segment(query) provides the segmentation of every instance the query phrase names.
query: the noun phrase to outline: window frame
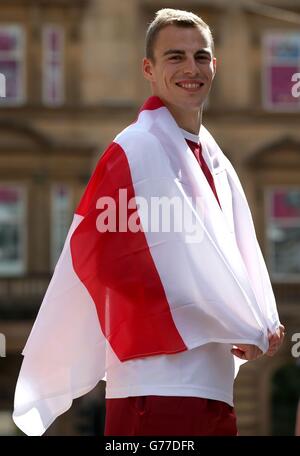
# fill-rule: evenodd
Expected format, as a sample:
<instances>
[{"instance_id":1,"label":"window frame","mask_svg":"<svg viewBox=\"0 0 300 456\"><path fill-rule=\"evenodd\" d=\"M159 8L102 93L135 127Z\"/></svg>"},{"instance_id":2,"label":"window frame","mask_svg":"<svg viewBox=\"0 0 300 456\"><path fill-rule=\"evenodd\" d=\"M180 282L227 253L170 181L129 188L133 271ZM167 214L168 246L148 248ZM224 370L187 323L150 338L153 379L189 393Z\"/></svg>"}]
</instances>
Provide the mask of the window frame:
<instances>
[{"instance_id":1,"label":"window frame","mask_svg":"<svg viewBox=\"0 0 300 456\"><path fill-rule=\"evenodd\" d=\"M18 53L18 60L16 61L20 63L20 72L17 78L17 92L18 96L14 99L9 99L6 97L0 99L0 107L15 106L21 105L25 103L26 99L26 36L25 31L23 25L15 23L6 23L0 22L0 29L4 29L15 30L19 35L19 40L18 44L19 48L16 52ZM0 63L1 61L1 50L0 52ZM6 93L7 95L7 88Z\"/></svg>"},{"instance_id":2,"label":"window frame","mask_svg":"<svg viewBox=\"0 0 300 456\"><path fill-rule=\"evenodd\" d=\"M65 100L65 60L64 62L65 54L65 30L63 26L59 24L52 23L48 23L43 25L42 30L42 101L45 106L50 107L58 107L64 104ZM52 30L56 30L60 36L59 40L61 44L61 47L58 52L59 54L60 66L59 64L60 70L58 83L59 87L59 100L54 101L50 98L48 92L49 76L49 72L48 70L52 55L53 55L53 51L48 48L48 35Z\"/></svg>"},{"instance_id":3,"label":"window frame","mask_svg":"<svg viewBox=\"0 0 300 456\"><path fill-rule=\"evenodd\" d=\"M20 277L25 275L27 271L28 247L28 231L27 227L28 215L28 190L26 185L18 182L10 181L4 181L0 180L0 188L3 187L18 189L20 197L21 205L21 211L24 213L21 213L20 218L19 225L21 225L20 230L21 248L20 246L21 256L16 268L2 268L0 264L0 278ZM1 225L1 219L0 222Z\"/></svg>"},{"instance_id":4,"label":"window frame","mask_svg":"<svg viewBox=\"0 0 300 456\"><path fill-rule=\"evenodd\" d=\"M262 64L261 66L262 70L261 79L262 101L262 106L264 110L271 112L285 112L300 113L300 97L296 98L295 103L286 103L274 104L271 99L272 95L272 88L270 82L271 82L268 74L268 70L275 64L272 65L272 59L268 54L268 42L272 36L290 36L299 35L299 50L300 48L300 32L296 30L289 30L269 29L263 33L261 41L261 60ZM300 54L297 62L298 66L297 74L300 72ZM292 92L292 88L295 83L290 81L291 84L290 89Z\"/></svg>"},{"instance_id":5,"label":"window frame","mask_svg":"<svg viewBox=\"0 0 300 456\"><path fill-rule=\"evenodd\" d=\"M264 187L264 230L265 242L266 262L268 266L269 273L273 283L294 283L300 281L300 273L278 273L273 270L274 266L272 258L273 258L273 254L272 243L268 235L268 229L273 218L271 217L270 212L272 200L272 192L282 190L287 191L292 190L296 190L300 192L300 185L294 184L273 184ZM299 232L300 230L300 218L299 220Z\"/></svg>"},{"instance_id":6,"label":"window frame","mask_svg":"<svg viewBox=\"0 0 300 456\"><path fill-rule=\"evenodd\" d=\"M58 248L58 243L63 246L71 224L74 210L73 205L74 197L74 193L72 185L70 183L61 181L55 181L51 183L50 192L50 232L50 268L52 271L54 270L60 255L63 249ZM65 234L61 240L56 237L57 231L57 225L55 224L56 214L57 209L59 213L59 208L55 207L55 192L59 187L63 187L67 188L68 196L68 203L67 212L65 224Z\"/></svg>"}]
</instances>

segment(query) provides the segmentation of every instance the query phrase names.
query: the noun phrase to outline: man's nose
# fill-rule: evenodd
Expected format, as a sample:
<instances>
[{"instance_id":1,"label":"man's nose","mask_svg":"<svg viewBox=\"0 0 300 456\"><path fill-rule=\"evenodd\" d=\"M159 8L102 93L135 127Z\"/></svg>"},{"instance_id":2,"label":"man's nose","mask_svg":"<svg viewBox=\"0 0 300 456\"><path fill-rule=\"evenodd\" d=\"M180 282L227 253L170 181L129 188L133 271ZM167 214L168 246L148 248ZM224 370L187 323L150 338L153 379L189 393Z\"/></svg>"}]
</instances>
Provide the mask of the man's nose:
<instances>
[{"instance_id":1,"label":"man's nose","mask_svg":"<svg viewBox=\"0 0 300 456\"><path fill-rule=\"evenodd\" d=\"M187 74L194 75L198 73L198 68L195 60L194 57L190 57L192 58L187 58L185 62L184 73Z\"/></svg>"}]
</instances>

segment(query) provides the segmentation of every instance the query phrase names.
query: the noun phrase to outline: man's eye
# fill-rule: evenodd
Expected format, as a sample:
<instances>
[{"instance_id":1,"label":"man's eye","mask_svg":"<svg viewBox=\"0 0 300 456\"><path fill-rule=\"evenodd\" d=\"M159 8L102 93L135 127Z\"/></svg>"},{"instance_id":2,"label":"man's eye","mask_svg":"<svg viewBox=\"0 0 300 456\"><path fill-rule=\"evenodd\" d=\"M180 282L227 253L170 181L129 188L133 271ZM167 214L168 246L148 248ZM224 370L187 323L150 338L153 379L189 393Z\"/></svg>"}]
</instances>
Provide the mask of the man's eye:
<instances>
[{"instance_id":1,"label":"man's eye","mask_svg":"<svg viewBox=\"0 0 300 456\"><path fill-rule=\"evenodd\" d=\"M171 59L169 60L178 60L182 58L179 56L173 56L169 58Z\"/></svg>"}]
</instances>

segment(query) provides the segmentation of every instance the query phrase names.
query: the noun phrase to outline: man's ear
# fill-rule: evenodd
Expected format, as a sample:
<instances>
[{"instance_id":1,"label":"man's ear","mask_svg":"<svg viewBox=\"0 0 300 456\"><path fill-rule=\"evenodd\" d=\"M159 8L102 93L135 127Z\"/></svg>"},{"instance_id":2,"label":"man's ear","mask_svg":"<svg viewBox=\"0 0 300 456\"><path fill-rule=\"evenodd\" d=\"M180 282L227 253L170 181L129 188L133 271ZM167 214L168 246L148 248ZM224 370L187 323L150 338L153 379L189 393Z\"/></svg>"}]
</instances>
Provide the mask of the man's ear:
<instances>
[{"instance_id":1,"label":"man's ear","mask_svg":"<svg viewBox=\"0 0 300 456\"><path fill-rule=\"evenodd\" d=\"M143 74L145 78L146 79L151 82L154 82L153 69L153 63L150 59L146 58L143 58L142 66L143 68Z\"/></svg>"}]
</instances>

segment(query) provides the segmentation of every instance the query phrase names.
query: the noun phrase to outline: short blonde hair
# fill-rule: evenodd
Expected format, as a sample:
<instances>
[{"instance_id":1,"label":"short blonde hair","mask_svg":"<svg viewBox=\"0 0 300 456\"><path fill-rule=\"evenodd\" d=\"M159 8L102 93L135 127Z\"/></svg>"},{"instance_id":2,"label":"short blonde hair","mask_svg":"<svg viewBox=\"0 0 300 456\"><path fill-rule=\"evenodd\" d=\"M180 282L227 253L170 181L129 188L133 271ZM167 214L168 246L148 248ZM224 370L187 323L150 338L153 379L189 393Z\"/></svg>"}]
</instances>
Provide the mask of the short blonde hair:
<instances>
[{"instance_id":1,"label":"short blonde hair","mask_svg":"<svg viewBox=\"0 0 300 456\"><path fill-rule=\"evenodd\" d=\"M146 33L145 46L145 50L146 58L150 59L154 62L154 47L159 31L169 25L174 25L180 27L197 27L201 28L207 32L209 37L212 51L214 55L214 46L213 37L210 28L200 17L193 13L185 11L168 8L158 10L155 15L155 19L151 22L148 28Z\"/></svg>"}]
</instances>

